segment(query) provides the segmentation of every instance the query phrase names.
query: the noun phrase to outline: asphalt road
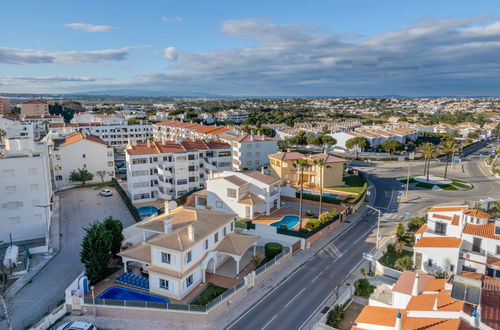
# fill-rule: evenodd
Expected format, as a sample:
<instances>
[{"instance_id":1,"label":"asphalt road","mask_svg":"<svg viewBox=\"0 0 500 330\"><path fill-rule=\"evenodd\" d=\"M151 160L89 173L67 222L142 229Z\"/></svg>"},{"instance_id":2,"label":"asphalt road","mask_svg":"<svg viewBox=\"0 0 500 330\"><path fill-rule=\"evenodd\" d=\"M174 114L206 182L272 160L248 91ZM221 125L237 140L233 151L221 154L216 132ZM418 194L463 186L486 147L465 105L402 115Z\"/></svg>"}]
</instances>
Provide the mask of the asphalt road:
<instances>
[{"instance_id":1,"label":"asphalt road","mask_svg":"<svg viewBox=\"0 0 500 330\"><path fill-rule=\"evenodd\" d=\"M299 329L331 293L362 260L361 253L372 251L375 245L377 211L370 210L363 216L363 220L356 223L307 262L285 281L228 327L228 329ZM449 168L449 176L455 179L461 179L474 185L473 189L466 191L450 191L410 190L407 199L397 200L398 191L404 191L404 187L396 178L407 174L408 168L406 164L393 162L383 164L361 163L352 163L353 167L365 172L374 186L371 193L374 200L373 206L382 211L380 230L385 236L393 233L396 225L410 217L405 213L410 210L410 216L421 213L428 207L438 204L461 204L465 201L474 201L486 197L500 198L500 183L481 170L479 154L485 152L490 147L485 147L468 156L462 171L462 166ZM444 171L444 163L432 162L431 173L441 176ZM412 173L423 173L423 163L415 162L412 167Z\"/></svg>"},{"instance_id":2,"label":"asphalt road","mask_svg":"<svg viewBox=\"0 0 500 330\"><path fill-rule=\"evenodd\" d=\"M80 243L85 233L84 228L97 220L103 220L106 216L111 216L122 221L126 227L136 222L119 196L115 191L112 197L100 197L97 189L79 188L64 191L60 193L61 250L33 279L30 283L25 286L9 303L12 307L13 329L23 329L37 322L45 315L59 305L64 300L64 291L67 287L83 270L79 255L80 251ZM0 321L0 329L5 329L6 325Z\"/></svg>"}]
</instances>

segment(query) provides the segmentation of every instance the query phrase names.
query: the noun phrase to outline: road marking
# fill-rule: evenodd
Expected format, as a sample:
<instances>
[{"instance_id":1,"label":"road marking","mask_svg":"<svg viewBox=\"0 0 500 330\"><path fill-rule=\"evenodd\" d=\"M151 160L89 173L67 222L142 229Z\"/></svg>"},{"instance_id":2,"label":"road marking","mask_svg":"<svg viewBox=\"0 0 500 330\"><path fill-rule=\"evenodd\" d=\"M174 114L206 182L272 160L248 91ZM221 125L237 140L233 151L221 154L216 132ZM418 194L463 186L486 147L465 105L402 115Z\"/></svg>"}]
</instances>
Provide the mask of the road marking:
<instances>
[{"instance_id":1,"label":"road marking","mask_svg":"<svg viewBox=\"0 0 500 330\"><path fill-rule=\"evenodd\" d=\"M304 288L296 294L284 307L284 308L288 307L300 294L307 288Z\"/></svg>"},{"instance_id":2,"label":"road marking","mask_svg":"<svg viewBox=\"0 0 500 330\"><path fill-rule=\"evenodd\" d=\"M275 316L269 320L271 321L269 321L260 329L265 329L277 316L279 314L275 314L277 315L273 315Z\"/></svg>"}]
</instances>

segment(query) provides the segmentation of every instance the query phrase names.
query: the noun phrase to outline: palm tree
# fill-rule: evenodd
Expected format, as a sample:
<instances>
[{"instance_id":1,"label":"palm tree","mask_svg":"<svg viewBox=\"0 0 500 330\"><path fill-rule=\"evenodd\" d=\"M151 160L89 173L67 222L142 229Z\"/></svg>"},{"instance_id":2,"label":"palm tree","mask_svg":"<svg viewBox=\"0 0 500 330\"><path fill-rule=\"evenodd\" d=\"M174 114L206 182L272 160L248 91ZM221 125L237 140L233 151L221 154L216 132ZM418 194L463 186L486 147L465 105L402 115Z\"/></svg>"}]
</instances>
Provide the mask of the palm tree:
<instances>
[{"instance_id":1,"label":"palm tree","mask_svg":"<svg viewBox=\"0 0 500 330\"><path fill-rule=\"evenodd\" d=\"M422 145L418 150L423 155L424 159L424 175L426 175L427 179L427 181L429 181L429 177L430 161L433 157L435 153L435 149L433 144L428 142Z\"/></svg>"},{"instance_id":2,"label":"palm tree","mask_svg":"<svg viewBox=\"0 0 500 330\"><path fill-rule=\"evenodd\" d=\"M444 177L446 180L447 176L447 171L450 158L450 156L458 152L459 151L459 147L457 144L454 139L447 139L442 142L439 146L439 151L440 151L446 155L446 163Z\"/></svg>"},{"instance_id":3,"label":"palm tree","mask_svg":"<svg viewBox=\"0 0 500 330\"><path fill-rule=\"evenodd\" d=\"M303 182L304 184L303 175L304 169L305 169L311 166L311 164L307 159L303 158L304 159L296 159L293 164L293 167L300 171L300 172L298 180L300 181L300 190L299 211L299 230L302 229L302 206Z\"/></svg>"},{"instance_id":4,"label":"palm tree","mask_svg":"<svg viewBox=\"0 0 500 330\"><path fill-rule=\"evenodd\" d=\"M325 155L326 157L314 160L314 165L316 165L320 170L320 179L319 177L320 185L320 192L319 203L319 207L318 218L322 211L322 197L323 189L324 169L326 168L330 168L326 161L327 155Z\"/></svg>"}]
</instances>

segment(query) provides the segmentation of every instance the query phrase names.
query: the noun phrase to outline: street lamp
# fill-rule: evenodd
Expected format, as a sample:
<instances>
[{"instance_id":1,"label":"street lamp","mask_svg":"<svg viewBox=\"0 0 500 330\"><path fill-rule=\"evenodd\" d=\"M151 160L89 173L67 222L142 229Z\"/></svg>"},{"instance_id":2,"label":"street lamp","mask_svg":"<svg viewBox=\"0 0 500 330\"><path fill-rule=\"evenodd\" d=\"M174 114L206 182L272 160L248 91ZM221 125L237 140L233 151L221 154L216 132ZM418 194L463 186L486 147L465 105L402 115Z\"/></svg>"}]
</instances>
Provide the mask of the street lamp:
<instances>
[{"instance_id":1,"label":"street lamp","mask_svg":"<svg viewBox=\"0 0 500 330\"><path fill-rule=\"evenodd\" d=\"M410 162L409 163L408 171L407 182L406 187L405 198L408 198L409 184L410 179L410 175L411 165L414 159L415 155L414 151L413 153L412 151L409 155Z\"/></svg>"},{"instance_id":2,"label":"street lamp","mask_svg":"<svg viewBox=\"0 0 500 330\"><path fill-rule=\"evenodd\" d=\"M91 288L92 294L93 307L94 317L96 317L96 313L95 298L95 294L94 292L95 288L92 284Z\"/></svg>"},{"instance_id":3,"label":"street lamp","mask_svg":"<svg viewBox=\"0 0 500 330\"><path fill-rule=\"evenodd\" d=\"M380 210L373 207L369 205L365 205L369 208L374 210L378 212L377 225L376 243L376 249L378 250L379 243L380 225L381 212Z\"/></svg>"}]
</instances>

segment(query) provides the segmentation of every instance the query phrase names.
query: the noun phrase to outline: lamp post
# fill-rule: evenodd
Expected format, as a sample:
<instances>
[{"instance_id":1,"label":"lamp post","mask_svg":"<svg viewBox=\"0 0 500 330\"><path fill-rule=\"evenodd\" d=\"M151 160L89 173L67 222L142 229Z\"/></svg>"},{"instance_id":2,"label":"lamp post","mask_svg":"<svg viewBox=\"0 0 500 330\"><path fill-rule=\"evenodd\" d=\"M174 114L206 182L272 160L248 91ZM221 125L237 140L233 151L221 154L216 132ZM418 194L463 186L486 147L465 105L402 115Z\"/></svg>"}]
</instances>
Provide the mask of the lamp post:
<instances>
[{"instance_id":1,"label":"lamp post","mask_svg":"<svg viewBox=\"0 0 500 330\"><path fill-rule=\"evenodd\" d=\"M381 212L380 210L373 207L369 205L365 205L369 208L374 210L378 212L377 225L376 243L376 248L378 251L379 243L380 225Z\"/></svg>"},{"instance_id":2,"label":"lamp post","mask_svg":"<svg viewBox=\"0 0 500 330\"><path fill-rule=\"evenodd\" d=\"M95 298L95 288L92 284L91 288L92 294L93 307L94 317L96 317L96 313Z\"/></svg>"},{"instance_id":3,"label":"lamp post","mask_svg":"<svg viewBox=\"0 0 500 330\"><path fill-rule=\"evenodd\" d=\"M405 198L408 198L409 184L410 179L410 175L411 165L414 159L415 155L414 151L413 153L412 151L409 155L410 162L409 163L408 172L406 188L405 194Z\"/></svg>"}]
</instances>

